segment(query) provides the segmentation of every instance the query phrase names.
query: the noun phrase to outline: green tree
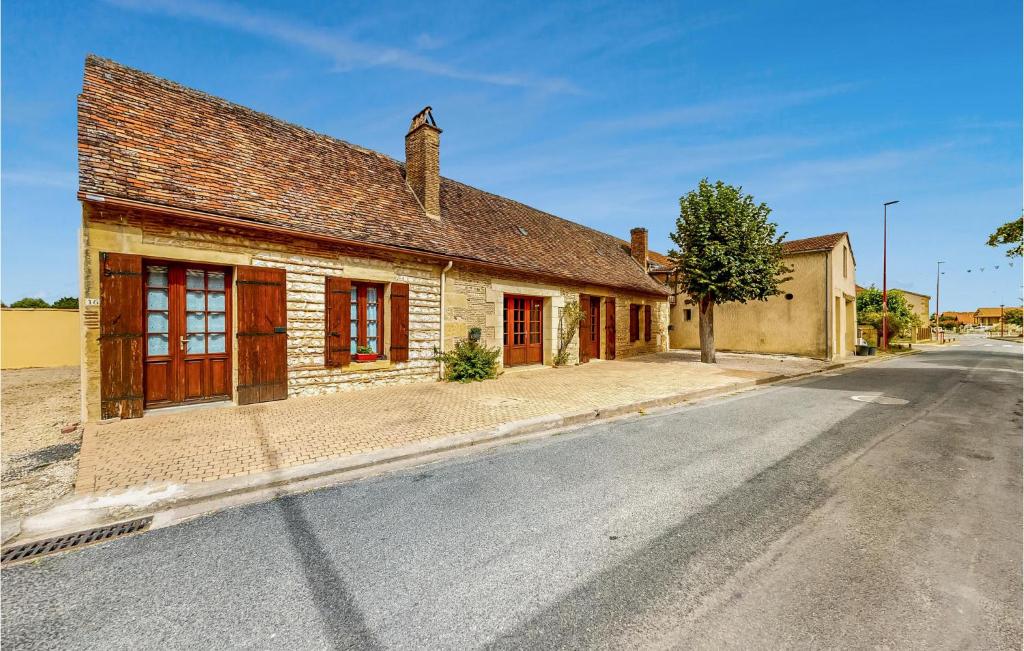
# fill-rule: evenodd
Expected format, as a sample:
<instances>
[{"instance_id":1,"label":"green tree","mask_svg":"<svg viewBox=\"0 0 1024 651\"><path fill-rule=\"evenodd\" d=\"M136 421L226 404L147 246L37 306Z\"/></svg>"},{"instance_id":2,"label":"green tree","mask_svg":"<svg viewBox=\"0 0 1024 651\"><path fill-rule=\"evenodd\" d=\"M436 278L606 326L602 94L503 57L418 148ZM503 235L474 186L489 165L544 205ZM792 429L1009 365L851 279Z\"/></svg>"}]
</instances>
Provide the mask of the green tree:
<instances>
[{"instance_id":1,"label":"green tree","mask_svg":"<svg viewBox=\"0 0 1024 651\"><path fill-rule=\"evenodd\" d=\"M922 326L921 317L911 309L903 293L898 290L888 291L888 312L887 316L888 334L889 339L898 336L908 336L914 329ZM882 291L872 284L856 297L858 323L862 325L869 325L873 327L880 333L882 332Z\"/></svg>"},{"instance_id":2,"label":"green tree","mask_svg":"<svg viewBox=\"0 0 1024 651\"><path fill-rule=\"evenodd\" d=\"M1024 216L1006 223L998 228L994 233L990 235L987 241L988 245L994 247L1005 245L1012 245L1005 252L1007 257L1021 257L1024 252Z\"/></svg>"},{"instance_id":3,"label":"green tree","mask_svg":"<svg viewBox=\"0 0 1024 651\"><path fill-rule=\"evenodd\" d=\"M688 294L698 307L701 350L701 362L715 363L714 330L714 305L724 303L763 300L780 293L779 285L791 278L786 275L792 270L783 263L781 242L785 234L777 235L777 225L768 220L771 210L765 203L756 204L752 196L743 194L742 189L719 181L712 184L705 178L700 181L698 188L680 198L680 214L676 221L676 230L669 235L679 249L669 252L680 273L677 289Z\"/></svg>"},{"instance_id":4,"label":"green tree","mask_svg":"<svg viewBox=\"0 0 1024 651\"><path fill-rule=\"evenodd\" d=\"M51 307L62 309L79 309L79 301L77 297L66 296L54 301Z\"/></svg>"},{"instance_id":5,"label":"green tree","mask_svg":"<svg viewBox=\"0 0 1024 651\"><path fill-rule=\"evenodd\" d=\"M10 307L15 308L46 308L51 306L42 298L25 297L12 303Z\"/></svg>"},{"instance_id":6,"label":"green tree","mask_svg":"<svg viewBox=\"0 0 1024 651\"><path fill-rule=\"evenodd\" d=\"M1008 308L1004 310L1004 319L1005 323L1018 326L1021 326L1024 321L1022 317L1022 310L1019 308Z\"/></svg>"}]
</instances>

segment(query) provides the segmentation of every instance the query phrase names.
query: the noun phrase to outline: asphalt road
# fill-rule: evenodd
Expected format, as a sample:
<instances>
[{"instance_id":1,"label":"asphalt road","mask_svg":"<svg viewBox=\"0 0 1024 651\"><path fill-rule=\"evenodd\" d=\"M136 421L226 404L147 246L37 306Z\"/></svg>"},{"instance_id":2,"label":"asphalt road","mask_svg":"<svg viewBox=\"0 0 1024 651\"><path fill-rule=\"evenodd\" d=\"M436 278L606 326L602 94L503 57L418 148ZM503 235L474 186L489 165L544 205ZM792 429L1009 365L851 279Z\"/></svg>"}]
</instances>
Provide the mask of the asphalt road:
<instances>
[{"instance_id":1,"label":"asphalt road","mask_svg":"<svg viewBox=\"0 0 1024 651\"><path fill-rule=\"evenodd\" d=\"M190 648L760 647L1021 648L1022 602L1022 361L1020 345L967 339L960 345L501 448L212 516L3 571L2 629L4 648ZM851 398L879 394L908 401L904 404L876 404Z\"/></svg>"}]
</instances>

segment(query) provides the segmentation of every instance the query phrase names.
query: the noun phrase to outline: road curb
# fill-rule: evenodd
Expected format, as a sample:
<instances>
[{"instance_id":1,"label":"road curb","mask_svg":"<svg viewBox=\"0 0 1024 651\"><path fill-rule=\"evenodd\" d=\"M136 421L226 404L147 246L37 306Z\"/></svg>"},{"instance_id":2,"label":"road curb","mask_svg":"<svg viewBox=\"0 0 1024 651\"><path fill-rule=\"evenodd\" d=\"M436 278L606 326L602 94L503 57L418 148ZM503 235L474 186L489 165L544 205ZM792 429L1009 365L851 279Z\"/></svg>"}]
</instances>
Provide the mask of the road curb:
<instances>
[{"instance_id":1,"label":"road curb","mask_svg":"<svg viewBox=\"0 0 1024 651\"><path fill-rule=\"evenodd\" d=\"M675 393L607 408L592 408L519 420L484 429L403 446L250 475L193 484L156 483L119 491L73 496L42 513L22 518L19 532L10 538L12 543L21 544L141 517L153 516L152 529L168 526L225 509L357 480L440 460L462 452L492 447L519 440L553 435L563 430L749 390L761 386L803 378L826 371L890 359L900 355L852 360L805 372L737 381L728 385Z\"/></svg>"}]
</instances>

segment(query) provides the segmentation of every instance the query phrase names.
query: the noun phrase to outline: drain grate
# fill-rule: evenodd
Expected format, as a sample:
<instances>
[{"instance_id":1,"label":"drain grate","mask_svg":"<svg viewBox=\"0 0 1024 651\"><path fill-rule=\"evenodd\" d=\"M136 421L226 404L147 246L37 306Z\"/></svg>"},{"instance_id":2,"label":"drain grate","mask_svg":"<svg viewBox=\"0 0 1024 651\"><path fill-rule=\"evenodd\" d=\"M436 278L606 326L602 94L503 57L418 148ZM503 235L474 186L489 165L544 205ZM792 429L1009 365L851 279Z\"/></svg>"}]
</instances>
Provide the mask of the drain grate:
<instances>
[{"instance_id":1,"label":"drain grate","mask_svg":"<svg viewBox=\"0 0 1024 651\"><path fill-rule=\"evenodd\" d=\"M7 563L31 559L50 554L77 548L87 545L111 540L119 537L144 531L152 523L152 517L146 517L88 530L14 546L4 549L0 555L0 563Z\"/></svg>"}]
</instances>

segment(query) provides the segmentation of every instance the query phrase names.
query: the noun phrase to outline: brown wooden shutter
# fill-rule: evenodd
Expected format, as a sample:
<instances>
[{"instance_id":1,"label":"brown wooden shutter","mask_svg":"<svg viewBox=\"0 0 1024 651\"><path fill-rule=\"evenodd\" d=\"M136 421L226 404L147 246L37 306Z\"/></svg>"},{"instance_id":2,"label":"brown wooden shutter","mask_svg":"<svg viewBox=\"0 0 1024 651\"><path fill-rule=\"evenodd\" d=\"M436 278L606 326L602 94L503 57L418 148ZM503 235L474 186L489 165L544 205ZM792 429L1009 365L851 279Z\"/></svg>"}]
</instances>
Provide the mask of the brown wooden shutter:
<instances>
[{"instance_id":1,"label":"brown wooden shutter","mask_svg":"<svg viewBox=\"0 0 1024 651\"><path fill-rule=\"evenodd\" d=\"M650 342L652 338L651 328L652 326L652 309L650 305L644 305L644 338L645 342Z\"/></svg>"},{"instance_id":2,"label":"brown wooden shutter","mask_svg":"<svg viewBox=\"0 0 1024 651\"><path fill-rule=\"evenodd\" d=\"M403 362L409 360L409 285L404 283L391 283L391 328L390 361L395 362Z\"/></svg>"},{"instance_id":3,"label":"brown wooden shutter","mask_svg":"<svg viewBox=\"0 0 1024 651\"><path fill-rule=\"evenodd\" d=\"M142 261L140 256L114 253L101 253L100 306L100 385L102 418L137 418L143 415L143 350L144 326Z\"/></svg>"},{"instance_id":4,"label":"brown wooden shutter","mask_svg":"<svg viewBox=\"0 0 1024 651\"><path fill-rule=\"evenodd\" d=\"M328 276L325 280L325 302L326 306L325 317L325 365L335 367L348 365L351 361L351 280L343 278Z\"/></svg>"},{"instance_id":5,"label":"brown wooden shutter","mask_svg":"<svg viewBox=\"0 0 1024 651\"><path fill-rule=\"evenodd\" d=\"M239 266L236 273L238 361L238 404L246 404L285 399L287 395L287 374L286 275L285 270L277 268Z\"/></svg>"},{"instance_id":6,"label":"brown wooden shutter","mask_svg":"<svg viewBox=\"0 0 1024 651\"><path fill-rule=\"evenodd\" d=\"M591 348L590 343L591 333L590 324L590 297L585 294L580 294L579 299L579 303L583 317L579 325L579 363L587 363L590 359L590 352Z\"/></svg>"},{"instance_id":7,"label":"brown wooden shutter","mask_svg":"<svg viewBox=\"0 0 1024 651\"><path fill-rule=\"evenodd\" d=\"M605 317L606 355L607 359L615 359L616 355L616 320L615 297L609 297L605 299L605 308L606 312Z\"/></svg>"},{"instance_id":8,"label":"brown wooden shutter","mask_svg":"<svg viewBox=\"0 0 1024 651\"><path fill-rule=\"evenodd\" d=\"M640 337L639 332L639 310L640 306L635 304L629 304L629 339L630 343L638 341Z\"/></svg>"}]
</instances>

